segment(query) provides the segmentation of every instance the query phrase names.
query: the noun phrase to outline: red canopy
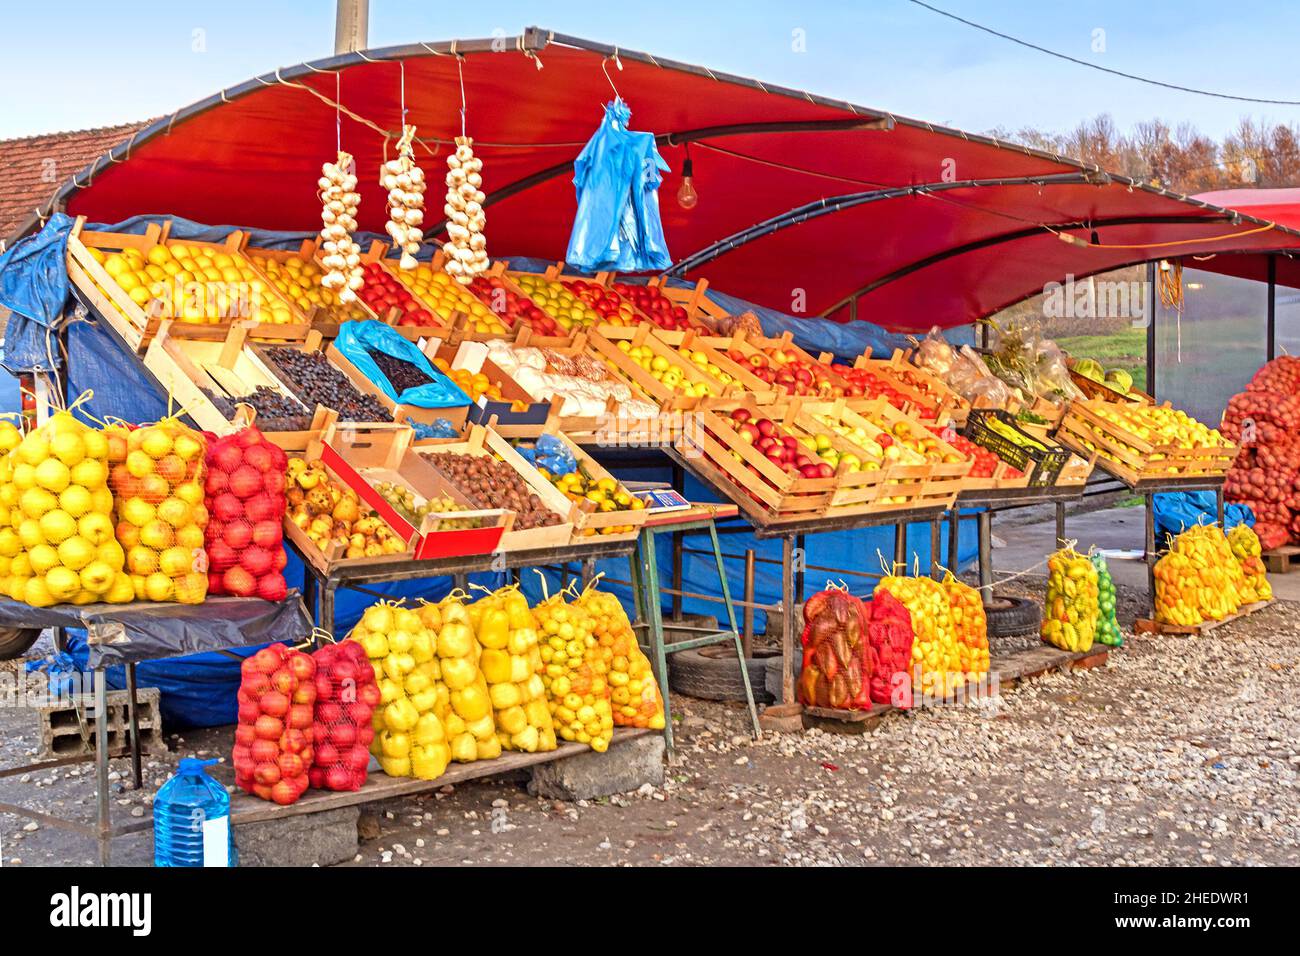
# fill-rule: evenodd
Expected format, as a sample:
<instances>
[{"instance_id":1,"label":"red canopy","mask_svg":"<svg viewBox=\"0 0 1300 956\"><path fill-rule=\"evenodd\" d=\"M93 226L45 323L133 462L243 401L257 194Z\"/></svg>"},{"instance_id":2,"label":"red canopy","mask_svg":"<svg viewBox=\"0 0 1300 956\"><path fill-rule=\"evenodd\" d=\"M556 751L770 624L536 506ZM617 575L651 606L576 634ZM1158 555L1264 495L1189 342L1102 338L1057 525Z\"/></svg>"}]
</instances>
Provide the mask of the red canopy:
<instances>
[{"instance_id":1,"label":"red canopy","mask_svg":"<svg viewBox=\"0 0 1300 956\"><path fill-rule=\"evenodd\" d=\"M1163 255L1300 246L1300 234L1280 227L1252 233L1264 223L1053 155L845 103L531 28L518 38L413 45L340 56L264 75L177 112L136 134L56 193L71 212L105 223L144 213L170 213L203 222L292 230L314 230L320 219L315 183L321 162L334 157L337 134L363 173L361 227L382 232L385 198L373 175L402 125L400 90L405 85L407 117L428 147L416 155L432 170L460 131L461 76L467 105L466 126L484 163L490 253L562 259L576 207L570 165L599 122L613 82L632 108L632 127L656 131L671 167L660 194L667 239L679 274L782 311L846 319L855 300L857 316L897 330L963 324L1017 301L1070 273L1083 276ZM690 142L700 205L687 213L674 200L686 143ZM1189 246L1123 248L1205 237L1215 241Z\"/></svg>"}]
</instances>

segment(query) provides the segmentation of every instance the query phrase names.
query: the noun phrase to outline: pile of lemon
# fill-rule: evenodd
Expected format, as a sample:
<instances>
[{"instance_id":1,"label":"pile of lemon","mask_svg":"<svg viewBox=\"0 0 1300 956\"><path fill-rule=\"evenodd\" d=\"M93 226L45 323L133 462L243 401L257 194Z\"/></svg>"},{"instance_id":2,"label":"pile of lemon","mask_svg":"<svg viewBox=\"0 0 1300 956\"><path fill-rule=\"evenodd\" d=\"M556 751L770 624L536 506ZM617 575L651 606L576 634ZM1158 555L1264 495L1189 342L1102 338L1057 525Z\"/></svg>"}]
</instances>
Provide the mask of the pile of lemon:
<instances>
[{"instance_id":1,"label":"pile of lemon","mask_svg":"<svg viewBox=\"0 0 1300 956\"><path fill-rule=\"evenodd\" d=\"M579 602L565 602L558 593L538 604L533 611L540 630L540 655L545 666L542 676L556 733L565 740L588 744L594 751L605 752L611 742L614 723L609 678L609 662L605 657L595 633L597 622L588 609Z\"/></svg>"},{"instance_id":2,"label":"pile of lemon","mask_svg":"<svg viewBox=\"0 0 1300 956\"><path fill-rule=\"evenodd\" d=\"M495 758L501 754L488 688L479 667L480 649L463 603L457 597L451 597L438 604L423 604L418 612L422 625L435 636L434 647L439 673L437 679L438 701L436 708L448 738L451 760L462 763ZM423 678L415 675L407 680L407 691L423 690Z\"/></svg>"},{"instance_id":3,"label":"pile of lemon","mask_svg":"<svg viewBox=\"0 0 1300 956\"><path fill-rule=\"evenodd\" d=\"M440 697L440 669L436 651L436 634L428 629L415 611L382 601L368 608L347 639L360 643L372 665L380 693L380 703L371 714L375 735L369 747L388 776L431 780L443 775L452 756L446 729L438 713Z\"/></svg>"},{"instance_id":4,"label":"pile of lemon","mask_svg":"<svg viewBox=\"0 0 1300 956\"><path fill-rule=\"evenodd\" d=\"M130 577L123 571L125 556L114 535L113 496L108 485L108 441L103 433L84 424L69 412L61 411L23 438L11 421L0 422L0 571L0 593L38 608L67 603L82 605L99 602L126 603L136 598Z\"/></svg>"},{"instance_id":5,"label":"pile of lemon","mask_svg":"<svg viewBox=\"0 0 1300 956\"><path fill-rule=\"evenodd\" d=\"M150 315L195 324L213 324L231 320L249 320L262 323L289 324L296 321L290 306L270 289L253 267L238 254L209 247L176 243L171 245L155 245L146 252L131 247L109 254L93 247L90 252L128 297Z\"/></svg>"},{"instance_id":6,"label":"pile of lemon","mask_svg":"<svg viewBox=\"0 0 1300 956\"><path fill-rule=\"evenodd\" d=\"M515 586L498 590L469 606L468 610L482 653L478 664L488 685L499 740L504 749L528 752L542 752L556 749L557 741L542 675L543 659L534 617L526 598Z\"/></svg>"}]
</instances>

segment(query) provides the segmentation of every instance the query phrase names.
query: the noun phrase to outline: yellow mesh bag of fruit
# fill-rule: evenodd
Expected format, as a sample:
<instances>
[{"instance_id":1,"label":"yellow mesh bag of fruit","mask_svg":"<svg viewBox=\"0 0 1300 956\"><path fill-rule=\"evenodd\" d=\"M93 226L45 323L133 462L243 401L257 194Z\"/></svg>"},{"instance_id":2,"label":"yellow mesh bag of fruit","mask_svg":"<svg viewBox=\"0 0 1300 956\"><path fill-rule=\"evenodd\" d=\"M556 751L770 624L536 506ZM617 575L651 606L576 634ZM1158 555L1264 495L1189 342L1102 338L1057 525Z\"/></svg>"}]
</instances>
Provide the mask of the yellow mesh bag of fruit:
<instances>
[{"instance_id":1,"label":"yellow mesh bag of fruit","mask_svg":"<svg viewBox=\"0 0 1300 956\"><path fill-rule=\"evenodd\" d=\"M874 590L874 594L888 592L907 608L911 616L915 634L912 651L911 669L914 688L923 692L948 694L965 681L965 672L956 634L954 630L948 592L943 585L926 576L901 576L887 573Z\"/></svg>"},{"instance_id":2,"label":"yellow mesh bag of fruit","mask_svg":"<svg viewBox=\"0 0 1300 956\"><path fill-rule=\"evenodd\" d=\"M418 612L426 628L436 636L435 644L436 658L440 671L439 699L436 708L447 734L453 761L464 763L497 757L502 752L494 721L488 686L479 668L480 648L464 604L465 593L458 590L437 604L423 603Z\"/></svg>"},{"instance_id":3,"label":"yellow mesh bag of fruit","mask_svg":"<svg viewBox=\"0 0 1300 956\"><path fill-rule=\"evenodd\" d=\"M1079 555L1072 545L1054 552L1048 559L1048 577L1041 635L1043 640L1065 650L1077 652L1090 650L1094 641L1099 613L1099 580L1096 567L1087 555Z\"/></svg>"},{"instance_id":4,"label":"yellow mesh bag of fruit","mask_svg":"<svg viewBox=\"0 0 1300 956\"><path fill-rule=\"evenodd\" d=\"M9 453L10 480L5 483L4 501L8 503L9 532L0 539L4 555L9 558L7 593L11 598L42 607L66 603L82 605L99 602L127 603L136 597L123 570L124 554L113 537L113 496L107 484L108 441L105 432L89 426L72 414L72 410L93 396L88 391L67 409L55 413L41 427L31 430Z\"/></svg>"},{"instance_id":5,"label":"yellow mesh bag of fruit","mask_svg":"<svg viewBox=\"0 0 1300 956\"><path fill-rule=\"evenodd\" d=\"M602 650L602 657L608 660L608 680L614 725L663 730L665 721L663 701L649 661L639 646L633 629L620 601L612 594L597 590L594 581L582 593L577 602L588 610L594 618L594 633Z\"/></svg>"},{"instance_id":6,"label":"yellow mesh bag of fruit","mask_svg":"<svg viewBox=\"0 0 1300 956\"><path fill-rule=\"evenodd\" d=\"M1221 529L1214 525L1197 525L1182 532L1174 540L1168 553L1157 562L1155 573L1156 585L1155 608L1157 621L1191 627L1209 620L1220 620L1237 612L1243 602L1242 593L1246 588L1242 568Z\"/></svg>"},{"instance_id":7,"label":"yellow mesh bag of fruit","mask_svg":"<svg viewBox=\"0 0 1300 956\"><path fill-rule=\"evenodd\" d=\"M608 663L595 632L597 621L587 608L576 601L566 602L562 592L546 598L533 608L542 641L540 652L544 667L542 677L556 733L565 740L588 744L595 751L604 752L611 742L614 723L608 677Z\"/></svg>"},{"instance_id":8,"label":"yellow mesh bag of fruit","mask_svg":"<svg viewBox=\"0 0 1300 956\"><path fill-rule=\"evenodd\" d=\"M1259 538L1253 529L1243 524L1238 524L1229 531L1226 536L1233 554L1241 567L1243 579L1240 595L1243 603L1253 603L1272 599L1273 593L1266 575L1266 568L1262 560L1262 548Z\"/></svg>"},{"instance_id":9,"label":"yellow mesh bag of fruit","mask_svg":"<svg viewBox=\"0 0 1300 956\"><path fill-rule=\"evenodd\" d=\"M360 643L373 667L381 701L372 713L373 738L369 748L388 776L433 780L442 775L451 759L449 739L438 713L440 668L436 652L437 635L426 626L419 613L395 603L382 601L367 608L347 639Z\"/></svg>"},{"instance_id":10,"label":"yellow mesh bag of fruit","mask_svg":"<svg viewBox=\"0 0 1300 956\"><path fill-rule=\"evenodd\" d=\"M208 515L205 505L205 441L202 434L173 417L133 429L121 424L107 429L109 448L109 482L114 498L117 540L125 550L126 564L138 600L200 604L206 599L208 582L205 537Z\"/></svg>"},{"instance_id":11,"label":"yellow mesh bag of fruit","mask_svg":"<svg viewBox=\"0 0 1300 956\"><path fill-rule=\"evenodd\" d=\"M13 559L24 550L16 529L11 524L11 513L18 503L18 489L12 484L13 464L10 453L18 446L24 436L16 423L21 416L0 416L0 593L9 595L9 580Z\"/></svg>"},{"instance_id":12,"label":"yellow mesh bag of fruit","mask_svg":"<svg viewBox=\"0 0 1300 956\"><path fill-rule=\"evenodd\" d=\"M479 667L488 685L500 745L503 749L529 752L543 752L556 749L557 741L543 676L543 658L536 621L526 599L516 586L512 585L490 593L468 608L481 651Z\"/></svg>"},{"instance_id":13,"label":"yellow mesh bag of fruit","mask_svg":"<svg viewBox=\"0 0 1300 956\"><path fill-rule=\"evenodd\" d=\"M988 673L990 664L986 614L980 592L958 580L951 572L946 572L943 585L947 594L959 661L967 680L974 680Z\"/></svg>"}]
</instances>

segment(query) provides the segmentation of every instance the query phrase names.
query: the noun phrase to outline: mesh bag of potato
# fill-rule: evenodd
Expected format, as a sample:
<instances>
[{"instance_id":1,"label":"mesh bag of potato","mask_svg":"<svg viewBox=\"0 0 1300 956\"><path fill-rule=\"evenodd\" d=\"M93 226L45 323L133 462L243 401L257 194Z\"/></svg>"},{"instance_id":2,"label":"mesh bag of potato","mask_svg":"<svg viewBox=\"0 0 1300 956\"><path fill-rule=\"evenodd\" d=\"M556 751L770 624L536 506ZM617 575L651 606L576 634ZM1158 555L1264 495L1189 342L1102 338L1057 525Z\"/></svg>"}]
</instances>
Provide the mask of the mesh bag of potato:
<instances>
[{"instance_id":1,"label":"mesh bag of potato","mask_svg":"<svg viewBox=\"0 0 1300 956\"><path fill-rule=\"evenodd\" d=\"M617 597L589 586L578 600L594 617L594 634L609 667L608 678L614 725L655 729L663 729L665 720L663 701L649 661L640 648L628 617Z\"/></svg>"},{"instance_id":2,"label":"mesh bag of potato","mask_svg":"<svg viewBox=\"0 0 1300 956\"><path fill-rule=\"evenodd\" d=\"M435 654L440 673L436 708L447 735L452 761L464 763L498 757L501 752L488 686L480 670L480 648L463 601L464 593L457 591L437 604L423 603L418 612L423 624L435 637Z\"/></svg>"},{"instance_id":3,"label":"mesh bag of potato","mask_svg":"<svg viewBox=\"0 0 1300 956\"><path fill-rule=\"evenodd\" d=\"M560 592L543 600L533 610L540 632L540 655L544 666L542 677L556 734L566 740L587 744L598 753L608 749L614 725L608 676L609 662L595 634L597 622L587 607L577 601L565 602Z\"/></svg>"},{"instance_id":4,"label":"mesh bag of potato","mask_svg":"<svg viewBox=\"0 0 1300 956\"><path fill-rule=\"evenodd\" d=\"M436 634L427 627L417 612L386 601L368 607L347 639L360 643L373 669L379 690L379 704L373 710L372 724L375 734L369 748L387 775L432 780L442 775L451 759L450 745L443 722L438 713L440 668L436 652Z\"/></svg>"},{"instance_id":5,"label":"mesh bag of potato","mask_svg":"<svg viewBox=\"0 0 1300 956\"><path fill-rule=\"evenodd\" d=\"M125 554L114 538L113 521L114 498L108 484L109 441L106 433L86 425L72 414L71 409L57 412L14 445L17 429L7 422L0 438L0 448L8 447L0 495L7 526L0 528L0 556L5 562L5 593L12 598L40 608L62 603L85 604L100 602L127 603L136 597L129 578L123 571Z\"/></svg>"},{"instance_id":6,"label":"mesh bag of potato","mask_svg":"<svg viewBox=\"0 0 1300 956\"><path fill-rule=\"evenodd\" d=\"M491 593L467 607L481 651L479 666L488 685L499 741L503 749L530 752L556 750L557 742L543 676L543 658L535 619L524 595L513 585Z\"/></svg>"},{"instance_id":7,"label":"mesh bag of potato","mask_svg":"<svg viewBox=\"0 0 1300 956\"><path fill-rule=\"evenodd\" d=\"M209 517L205 503L205 437L173 417L135 429L116 424L108 428L109 485L113 493L117 541L122 545L137 600L199 604L205 600L208 587L208 562L204 536Z\"/></svg>"}]
</instances>

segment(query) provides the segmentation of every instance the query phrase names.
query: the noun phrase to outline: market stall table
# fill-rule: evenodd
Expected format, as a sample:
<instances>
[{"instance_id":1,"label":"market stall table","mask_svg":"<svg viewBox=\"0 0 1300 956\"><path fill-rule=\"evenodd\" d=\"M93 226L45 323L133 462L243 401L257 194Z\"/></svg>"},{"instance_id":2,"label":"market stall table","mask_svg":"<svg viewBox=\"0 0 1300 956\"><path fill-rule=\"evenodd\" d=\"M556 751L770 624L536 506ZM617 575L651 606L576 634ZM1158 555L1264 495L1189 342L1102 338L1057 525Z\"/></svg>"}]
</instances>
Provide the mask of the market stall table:
<instances>
[{"instance_id":1,"label":"market stall table","mask_svg":"<svg viewBox=\"0 0 1300 956\"><path fill-rule=\"evenodd\" d=\"M38 820L54 827L85 834L97 840L100 865L111 864L111 838L151 828L152 818L116 827L112 826L109 793L107 677L104 670L111 666L125 666L130 730L130 748L136 788L141 786L140 745L135 692L135 667L137 663L279 642L294 643L308 635L311 625L296 592L291 592L285 601L274 603L254 598L213 597L201 604L154 603L67 605L38 608L0 597L0 625L45 628L84 628L87 633L87 670L93 675L94 755L68 757L0 769L0 778L92 760L96 763L97 823L93 826L7 803L0 803L0 812ZM73 700L84 704L87 695L78 695Z\"/></svg>"}]
</instances>

